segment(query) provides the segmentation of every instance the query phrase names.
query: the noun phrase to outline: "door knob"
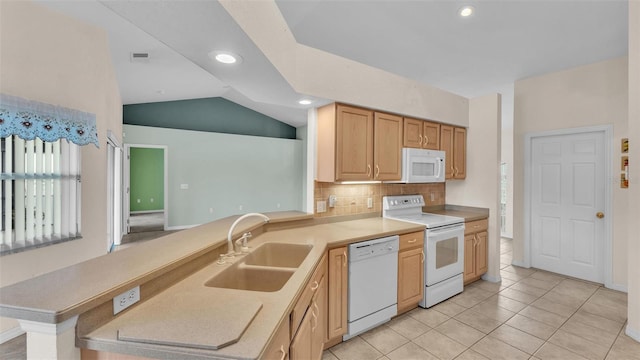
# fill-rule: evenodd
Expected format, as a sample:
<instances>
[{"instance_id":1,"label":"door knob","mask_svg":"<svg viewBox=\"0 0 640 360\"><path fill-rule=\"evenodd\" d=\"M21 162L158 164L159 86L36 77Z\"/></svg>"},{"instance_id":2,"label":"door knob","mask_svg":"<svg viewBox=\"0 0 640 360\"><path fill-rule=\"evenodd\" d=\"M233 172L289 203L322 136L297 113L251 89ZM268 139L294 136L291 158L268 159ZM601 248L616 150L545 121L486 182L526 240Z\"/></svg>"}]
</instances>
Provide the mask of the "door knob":
<instances>
[{"instance_id":1,"label":"door knob","mask_svg":"<svg viewBox=\"0 0 640 360\"><path fill-rule=\"evenodd\" d=\"M596 217L600 219L604 218L604 213L602 212L597 212L596 216L598 216Z\"/></svg>"}]
</instances>

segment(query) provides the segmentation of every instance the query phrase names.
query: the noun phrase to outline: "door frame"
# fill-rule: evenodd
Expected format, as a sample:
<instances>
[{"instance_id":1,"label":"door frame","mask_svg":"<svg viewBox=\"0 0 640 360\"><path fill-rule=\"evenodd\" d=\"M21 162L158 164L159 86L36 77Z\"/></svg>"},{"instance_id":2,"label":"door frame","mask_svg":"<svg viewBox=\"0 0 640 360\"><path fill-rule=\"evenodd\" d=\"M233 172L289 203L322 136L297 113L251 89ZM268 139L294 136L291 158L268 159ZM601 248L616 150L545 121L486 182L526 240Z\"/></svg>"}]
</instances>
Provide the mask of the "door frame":
<instances>
[{"instance_id":1,"label":"door frame","mask_svg":"<svg viewBox=\"0 0 640 360\"><path fill-rule=\"evenodd\" d=\"M164 175L164 182L163 186L164 196L164 220L163 229L168 230L169 203L168 194L168 146L164 145L134 144L125 144L124 169L124 174L123 211L123 233L127 235L130 231L129 221L130 215L130 148L146 148L163 149Z\"/></svg>"},{"instance_id":2,"label":"door frame","mask_svg":"<svg viewBox=\"0 0 640 360\"><path fill-rule=\"evenodd\" d=\"M531 265L531 219L532 213L531 188L533 172L531 168L532 166L532 143L534 139L555 136L572 135L595 132L600 132L604 134L604 163L605 178L604 211L607 215L604 219L603 267L604 281L605 287L620 290L620 286L616 286L612 281L612 229L611 215L612 213L612 171L614 165L612 161L613 145L613 125L599 125L595 126L562 129L538 132L525 133L524 170L524 231L523 258L525 267L529 268Z\"/></svg>"}]
</instances>

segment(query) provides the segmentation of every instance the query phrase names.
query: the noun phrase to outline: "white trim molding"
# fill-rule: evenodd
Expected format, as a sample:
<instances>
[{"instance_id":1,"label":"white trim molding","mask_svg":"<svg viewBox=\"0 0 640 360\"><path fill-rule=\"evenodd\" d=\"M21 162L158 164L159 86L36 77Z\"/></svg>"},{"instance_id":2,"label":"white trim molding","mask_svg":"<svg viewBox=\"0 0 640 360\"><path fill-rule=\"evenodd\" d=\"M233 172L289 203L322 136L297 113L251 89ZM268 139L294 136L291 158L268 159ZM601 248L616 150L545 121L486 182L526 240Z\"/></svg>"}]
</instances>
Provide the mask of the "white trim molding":
<instances>
[{"instance_id":1,"label":"white trim molding","mask_svg":"<svg viewBox=\"0 0 640 360\"><path fill-rule=\"evenodd\" d=\"M625 329L625 334L627 335L636 341L640 342L640 331L635 329L632 329L628 323Z\"/></svg>"},{"instance_id":2,"label":"white trim molding","mask_svg":"<svg viewBox=\"0 0 640 360\"><path fill-rule=\"evenodd\" d=\"M25 334L25 331L19 326L17 326L0 333L0 344L4 344L4 343L24 334Z\"/></svg>"},{"instance_id":3,"label":"white trim molding","mask_svg":"<svg viewBox=\"0 0 640 360\"><path fill-rule=\"evenodd\" d=\"M563 129L531 133L525 133L524 170L524 242L523 261L518 263L513 262L514 265L528 268L531 267L531 180L532 173L531 164L531 145L534 138L563 135L567 135L594 132L604 132L604 138L605 184L605 214L612 214L612 208L613 195L612 186L612 178L614 163L612 160L613 148L613 125L599 125L584 127ZM612 279L613 253L612 249L613 245L613 233L612 224L609 216L604 226L605 226L604 232L605 236L604 243L603 267L604 275L604 286L608 288L619 290L620 284L614 284Z\"/></svg>"},{"instance_id":4,"label":"white trim molding","mask_svg":"<svg viewBox=\"0 0 640 360\"><path fill-rule=\"evenodd\" d=\"M50 335L57 335L75 327L78 319L77 315L60 323L53 324L19 319L20 326L26 333L31 332Z\"/></svg>"},{"instance_id":5,"label":"white trim molding","mask_svg":"<svg viewBox=\"0 0 640 360\"><path fill-rule=\"evenodd\" d=\"M485 273L481 278L486 281L494 283L500 283L502 279L501 280L501 276L489 276L488 273Z\"/></svg>"}]
</instances>

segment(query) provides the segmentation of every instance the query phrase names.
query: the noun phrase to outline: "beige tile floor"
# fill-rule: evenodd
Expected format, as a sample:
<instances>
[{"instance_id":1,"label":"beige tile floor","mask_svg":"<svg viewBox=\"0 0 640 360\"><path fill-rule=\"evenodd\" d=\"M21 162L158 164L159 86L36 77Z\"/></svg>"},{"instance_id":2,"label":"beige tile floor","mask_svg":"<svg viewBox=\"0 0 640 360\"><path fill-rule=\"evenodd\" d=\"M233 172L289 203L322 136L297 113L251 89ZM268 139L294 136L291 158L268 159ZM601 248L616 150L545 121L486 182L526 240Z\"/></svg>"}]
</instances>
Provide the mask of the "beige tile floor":
<instances>
[{"instance_id":1,"label":"beige tile floor","mask_svg":"<svg viewBox=\"0 0 640 360\"><path fill-rule=\"evenodd\" d=\"M627 309L627 297L625 293L609 290L597 284L582 281L543 271L512 266L512 245L509 239L501 239L501 272L502 282L498 284L480 280L466 287L464 292L429 309L417 308L394 319L390 322L326 350L322 360L415 359L437 360L462 359L589 359L593 360L610 359L640 360L640 344L624 334Z\"/></svg>"}]
</instances>

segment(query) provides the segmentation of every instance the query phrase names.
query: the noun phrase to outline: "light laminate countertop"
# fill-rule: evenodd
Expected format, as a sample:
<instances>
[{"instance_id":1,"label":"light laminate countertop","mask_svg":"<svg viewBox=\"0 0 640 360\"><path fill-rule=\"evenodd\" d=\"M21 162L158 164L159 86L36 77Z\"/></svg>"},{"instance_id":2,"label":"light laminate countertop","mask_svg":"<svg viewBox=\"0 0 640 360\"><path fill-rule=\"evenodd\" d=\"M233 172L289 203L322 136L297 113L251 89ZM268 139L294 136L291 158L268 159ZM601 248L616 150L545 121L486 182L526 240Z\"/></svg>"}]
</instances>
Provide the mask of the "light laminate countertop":
<instances>
[{"instance_id":1,"label":"light laminate countertop","mask_svg":"<svg viewBox=\"0 0 640 360\"><path fill-rule=\"evenodd\" d=\"M96 350L123 353L147 357L188 359L223 358L256 359L262 353L278 326L288 315L326 249L385 236L424 230L424 226L379 217L287 228L299 221L313 224L312 215L296 212L267 213L271 219L270 224L283 223L283 229L263 232L250 240L249 245L254 248L268 242L308 244L314 247L281 290L273 292L262 292L208 287L203 284L229 266L216 264L217 253L211 250L222 246L226 250L226 236L230 225L238 217L230 217L172 234L156 240L97 258L20 283L0 289L0 315L4 316L43 322L56 323L109 303L113 297L133 287L163 276L171 276L172 272L201 256L211 256L207 265L159 293L131 307L104 324L77 338L78 346ZM259 302L260 307L237 343L216 350L197 348L195 343L174 346L118 340L118 331L128 329L134 324L153 322L159 324L144 337L150 339L171 337L183 311L186 318L198 318L187 329L195 338L202 339L204 333L214 337L227 335L225 326L208 326L217 321L214 317L222 311L230 314L230 318L247 321L244 311L250 311ZM264 222L256 218L249 218L242 222L235 233L250 231L260 232ZM120 270L104 278L104 268ZM215 309L203 311L198 309Z\"/></svg>"}]
</instances>

